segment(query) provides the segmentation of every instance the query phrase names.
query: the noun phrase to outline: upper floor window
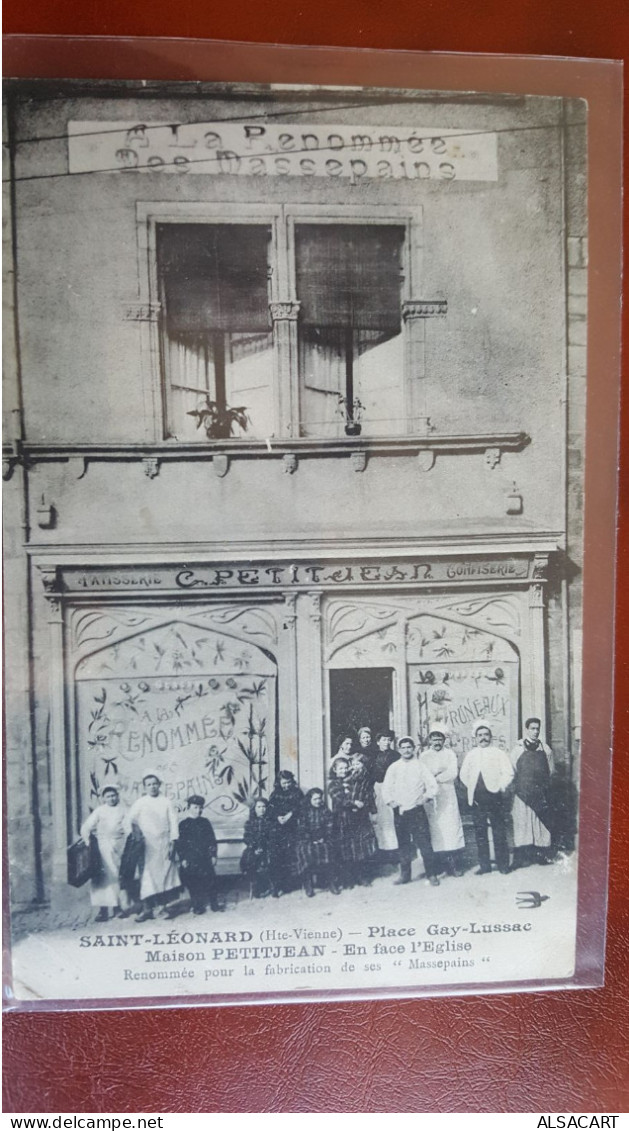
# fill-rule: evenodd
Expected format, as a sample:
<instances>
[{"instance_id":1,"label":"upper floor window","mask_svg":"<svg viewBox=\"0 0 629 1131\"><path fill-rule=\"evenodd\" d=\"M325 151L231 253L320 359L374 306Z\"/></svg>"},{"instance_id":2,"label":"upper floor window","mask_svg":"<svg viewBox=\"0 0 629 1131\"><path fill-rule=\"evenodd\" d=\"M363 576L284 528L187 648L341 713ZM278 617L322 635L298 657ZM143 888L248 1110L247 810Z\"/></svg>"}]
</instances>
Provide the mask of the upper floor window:
<instances>
[{"instance_id":1,"label":"upper floor window","mask_svg":"<svg viewBox=\"0 0 629 1131\"><path fill-rule=\"evenodd\" d=\"M376 212L365 207L254 205L246 207L180 202L160 205L138 204L138 217L149 222L138 230L148 233L147 253L153 271L142 286L150 304L158 300L159 338L154 339L152 357L159 358L164 438L188 442L224 439L338 438L358 434L370 437L411 434L422 428L423 325L409 323L409 310L422 304L408 302L419 277L420 210Z\"/></svg>"},{"instance_id":2,"label":"upper floor window","mask_svg":"<svg viewBox=\"0 0 629 1131\"><path fill-rule=\"evenodd\" d=\"M401 305L405 227L388 225L336 224L296 224L295 229L296 292L299 303L300 415L302 435L333 436L358 430L351 425L360 425L362 431L374 435L405 431L401 337Z\"/></svg>"},{"instance_id":3,"label":"upper floor window","mask_svg":"<svg viewBox=\"0 0 629 1131\"><path fill-rule=\"evenodd\" d=\"M157 256L162 308L162 347L167 393L167 435L182 440L244 436L260 439L273 433L272 387L273 383L272 336L268 293L270 228L264 225L194 224L159 224L157 230Z\"/></svg>"}]
</instances>

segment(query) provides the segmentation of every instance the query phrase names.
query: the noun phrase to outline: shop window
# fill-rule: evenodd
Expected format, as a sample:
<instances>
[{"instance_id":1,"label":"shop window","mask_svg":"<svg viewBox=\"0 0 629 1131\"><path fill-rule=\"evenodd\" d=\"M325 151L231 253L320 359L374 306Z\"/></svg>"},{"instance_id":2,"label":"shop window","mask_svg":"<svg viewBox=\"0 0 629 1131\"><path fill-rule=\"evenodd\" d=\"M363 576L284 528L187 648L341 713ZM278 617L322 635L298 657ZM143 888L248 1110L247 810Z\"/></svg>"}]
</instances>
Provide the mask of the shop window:
<instances>
[{"instance_id":1,"label":"shop window","mask_svg":"<svg viewBox=\"0 0 629 1131\"><path fill-rule=\"evenodd\" d=\"M226 224L169 223L157 225L157 261L160 291L162 329L161 340L166 400L166 437L182 440L199 440L243 437L257 439L272 434L273 343L269 309L269 254L271 227L260 224Z\"/></svg>"},{"instance_id":2,"label":"shop window","mask_svg":"<svg viewBox=\"0 0 629 1131\"><path fill-rule=\"evenodd\" d=\"M295 229L295 260L296 292L299 303L300 432L304 435L335 436L344 434L389 434L405 431L401 313L405 228L397 225L327 224L296 224Z\"/></svg>"}]
</instances>

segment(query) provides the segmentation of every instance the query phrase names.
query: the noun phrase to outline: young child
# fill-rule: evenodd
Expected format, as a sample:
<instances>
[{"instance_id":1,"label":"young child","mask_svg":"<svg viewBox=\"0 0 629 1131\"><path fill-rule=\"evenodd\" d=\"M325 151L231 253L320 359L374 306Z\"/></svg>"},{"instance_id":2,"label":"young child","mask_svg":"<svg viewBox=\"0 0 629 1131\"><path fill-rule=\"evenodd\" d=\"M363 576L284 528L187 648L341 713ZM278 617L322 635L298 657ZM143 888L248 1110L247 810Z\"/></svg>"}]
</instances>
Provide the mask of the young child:
<instances>
[{"instance_id":1,"label":"young child","mask_svg":"<svg viewBox=\"0 0 629 1131\"><path fill-rule=\"evenodd\" d=\"M344 887L353 887L356 883L368 885L367 862L376 854L377 846L369 815L370 777L359 754L355 767L351 771L349 760L336 758L330 770L329 793L334 821L333 825L335 844Z\"/></svg>"},{"instance_id":2,"label":"young child","mask_svg":"<svg viewBox=\"0 0 629 1131\"><path fill-rule=\"evenodd\" d=\"M315 878L322 887L322 881L327 881L328 888L335 894L340 894L340 889L336 881L333 845L332 815L325 803L323 791L318 788L312 788L306 795L304 805L300 813L297 844L297 869L308 897L313 897L315 893Z\"/></svg>"},{"instance_id":3,"label":"young child","mask_svg":"<svg viewBox=\"0 0 629 1131\"><path fill-rule=\"evenodd\" d=\"M204 914L208 901L212 911L221 911L216 894L215 868L217 857L217 841L210 821L202 816L205 799L198 795L191 795L187 801L188 816L180 822L177 849L181 865L181 878L190 895L194 915Z\"/></svg>"},{"instance_id":4,"label":"young child","mask_svg":"<svg viewBox=\"0 0 629 1131\"><path fill-rule=\"evenodd\" d=\"M240 867L242 873L250 880L253 898L262 898L268 895L271 889L270 874L270 857L269 852L270 830L267 815L267 800L258 797L253 803L250 815L245 826L243 839L246 847L241 858Z\"/></svg>"}]
</instances>

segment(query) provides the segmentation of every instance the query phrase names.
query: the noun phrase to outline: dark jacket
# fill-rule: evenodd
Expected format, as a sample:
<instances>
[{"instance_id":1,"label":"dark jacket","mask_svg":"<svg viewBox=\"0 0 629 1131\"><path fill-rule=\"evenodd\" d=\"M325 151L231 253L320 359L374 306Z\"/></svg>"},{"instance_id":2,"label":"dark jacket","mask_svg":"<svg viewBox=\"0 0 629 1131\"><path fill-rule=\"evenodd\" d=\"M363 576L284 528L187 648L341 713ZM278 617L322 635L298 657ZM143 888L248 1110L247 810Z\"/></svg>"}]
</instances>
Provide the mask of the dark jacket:
<instances>
[{"instance_id":1,"label":"dark jacket","mask_svg":"<svg viewBox=\"0 0 629 1131\"><path fill-rule=\"evenodd\" d=\"M214 870L213 861L217 854L217 841L210 821L203 817L184 819L179 826L179 835L177 843L177 849L183 872L189 876L201 876L212 874Z\"/></svg>"}]
</instances>

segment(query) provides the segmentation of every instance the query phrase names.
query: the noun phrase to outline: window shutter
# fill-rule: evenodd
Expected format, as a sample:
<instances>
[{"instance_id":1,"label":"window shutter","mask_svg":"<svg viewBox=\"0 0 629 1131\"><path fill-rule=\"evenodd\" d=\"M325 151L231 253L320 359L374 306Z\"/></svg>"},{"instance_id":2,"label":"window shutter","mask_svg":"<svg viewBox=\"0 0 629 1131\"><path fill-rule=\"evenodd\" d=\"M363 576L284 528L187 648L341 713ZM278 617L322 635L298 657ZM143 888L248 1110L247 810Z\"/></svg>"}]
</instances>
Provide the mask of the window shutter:
<instances>
[{"instance_id":1,"label":"window shutter","mask_svg":"<svg viewBox=\"0 0 629 1131\"><path fill-rule=\"evenodd\" d=\"M268 287L268 247L271 235L269 226L254 225L162 224L157 227L158 268L161 282L167 332L175 336L188 335L201 336L213 331L268 331L270 327Z\"/></svg>"},{"instance_id":2,"label":"window shutter","mask_svg":"<svg viewBox=\"0 0 629 1131\"><path fill-rule=\"evenodd\" d=\"M402 266L402 247L405 233L402 227L383 225L304 225L296 225L296 266L297 296L301 304L300 321L304 326L353 327L357 329L367 329L397 331L400 325Z\"/></svg>"}]
</instances>

